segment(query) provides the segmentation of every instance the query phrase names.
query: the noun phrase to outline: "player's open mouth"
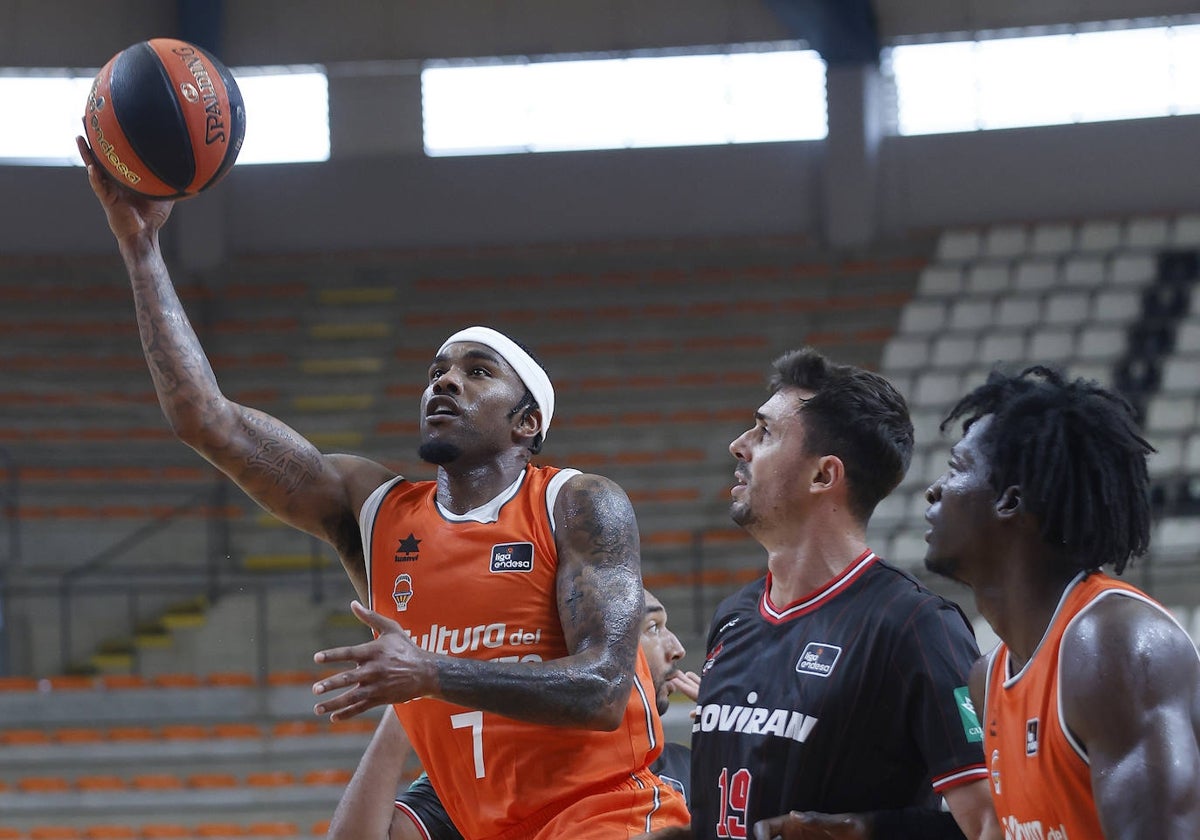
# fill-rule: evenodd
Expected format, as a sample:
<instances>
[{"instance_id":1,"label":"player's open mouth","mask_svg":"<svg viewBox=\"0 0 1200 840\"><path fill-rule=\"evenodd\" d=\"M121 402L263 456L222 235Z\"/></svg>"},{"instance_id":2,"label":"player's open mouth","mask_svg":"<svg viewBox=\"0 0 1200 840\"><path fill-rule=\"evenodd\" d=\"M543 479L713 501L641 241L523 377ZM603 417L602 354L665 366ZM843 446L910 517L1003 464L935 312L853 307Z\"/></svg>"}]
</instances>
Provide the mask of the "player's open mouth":
<instances>
[{"instance_id":1,"label":"player's open mouth","mask_svg":"<svg viewBox=\"0 0 1200 840\"><path fill-rule=\"evenodd\" d=\"M445 396L435 396L428 401L426 405L426 418L449 416L456 416L460 413L457 404L451 397Z\"/></svg>"}]
</instances>

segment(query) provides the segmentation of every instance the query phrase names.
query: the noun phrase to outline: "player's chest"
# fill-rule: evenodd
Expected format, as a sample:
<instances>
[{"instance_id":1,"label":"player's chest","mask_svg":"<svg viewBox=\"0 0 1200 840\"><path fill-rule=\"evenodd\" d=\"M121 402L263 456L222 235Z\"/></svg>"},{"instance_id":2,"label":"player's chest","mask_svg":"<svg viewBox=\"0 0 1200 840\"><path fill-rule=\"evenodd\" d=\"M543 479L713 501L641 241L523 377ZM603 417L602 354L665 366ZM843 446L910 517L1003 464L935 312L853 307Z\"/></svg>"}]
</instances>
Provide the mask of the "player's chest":
<instances>
[{"instance_id":1,"label":"player's chest","mask_svg":"<svg viewBox=\"0 0 1200 840\"><path fill-rule=\"evenodd\" d=\"M846 714L848 710L879 702L893 692L889 687L891 676L879 661L881 653L870 644L862 628L838 628L822 622L797 621L785 626L771 625L752 616L739 617L719 637L703 663L701 704L717 706L717 714L742 715L733 709L766 709L767 718L778 709L825 716ZM753 710L748 712L747 724L756 716Z\"/></svg>"}]
</instances>

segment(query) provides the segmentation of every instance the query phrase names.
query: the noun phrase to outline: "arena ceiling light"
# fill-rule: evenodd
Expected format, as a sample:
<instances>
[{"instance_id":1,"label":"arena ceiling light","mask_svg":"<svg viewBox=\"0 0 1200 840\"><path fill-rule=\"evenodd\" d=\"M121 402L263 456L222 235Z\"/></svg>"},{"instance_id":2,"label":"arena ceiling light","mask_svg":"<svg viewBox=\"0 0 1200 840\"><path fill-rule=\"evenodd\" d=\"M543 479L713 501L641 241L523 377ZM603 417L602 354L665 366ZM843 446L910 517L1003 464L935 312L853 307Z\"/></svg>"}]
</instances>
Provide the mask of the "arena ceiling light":
<instances>
[{"instance_id":1,"label":"arena ceiling light","mask_svg":"<svg viewBox=\"0 0 1200 840\"><path fill-rule=\"evenodd\" d=\"M321 67L306 66L232 68L247 109L247 135L236 165L326 161L330 155L330 139L327 77ZM80 165L73 138L82 132L81 120L89 89L98 69L8 69L0 69L0 113L21 113L27 115L22 132L0 133L0 165Z\"/></svg>"},{"instance_id":2,"label":"arena ceiling light","mask_svg":"<svg viewBox=\"0 0 1200 840\"><path fill-rule=\"evenodd\" d=\"M823 139L827 134L824 63L814 51L798 49L796 45L760 44L669 54L602 55L501 58L427 62L421 75L425 151L431 156L468 155L704 145Z\"/></svg>"},{"instance_id":3,"label":"arena ceiling light","mask_svg":"<svg viewBox=\"0 0 1200 840\"><path fill-rule=\"evenodd\" d=\"M1200 25L1184 25L1109 29L895 46L888 51L887 62L895 89L898 134L913 135L1131 119L1200 113Z\"/></svg>"}]
</instances>

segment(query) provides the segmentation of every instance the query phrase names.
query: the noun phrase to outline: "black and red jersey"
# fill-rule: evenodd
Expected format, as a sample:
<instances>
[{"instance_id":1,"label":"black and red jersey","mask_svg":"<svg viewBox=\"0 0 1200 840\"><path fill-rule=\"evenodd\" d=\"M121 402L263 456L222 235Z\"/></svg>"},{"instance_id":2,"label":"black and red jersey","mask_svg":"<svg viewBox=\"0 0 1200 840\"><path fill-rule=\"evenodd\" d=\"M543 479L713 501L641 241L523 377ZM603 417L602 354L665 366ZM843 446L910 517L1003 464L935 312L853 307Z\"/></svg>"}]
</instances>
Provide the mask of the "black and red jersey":
<instances>
[{"instance_id":1,"label":"black and red jersey","mask_svg":"<svg viewBox=\"0 0 1200 840\"><path fill-rule=\"evenodd\" d=\"M966 689L969 669L979 655L971 627L959 608L867 551L823 587L789 606L770 603L769 575L727 598L717 609L709 634L692 739L692 824L695 838L741 838L751 836L754 822L793 811L865 812L934 804L939 793L958 784L986 778L979 727Z\"/></svg>"}]
</instances>

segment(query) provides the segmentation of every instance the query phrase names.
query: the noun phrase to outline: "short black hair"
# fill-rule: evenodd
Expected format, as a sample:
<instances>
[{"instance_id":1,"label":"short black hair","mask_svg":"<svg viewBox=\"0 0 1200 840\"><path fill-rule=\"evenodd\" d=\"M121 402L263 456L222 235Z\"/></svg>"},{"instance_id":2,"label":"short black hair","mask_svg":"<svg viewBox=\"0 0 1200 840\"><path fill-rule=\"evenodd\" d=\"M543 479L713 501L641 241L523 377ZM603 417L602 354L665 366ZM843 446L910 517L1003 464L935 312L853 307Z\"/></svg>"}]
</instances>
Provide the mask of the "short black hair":
<instances>
[{"instance_id":1,"label":"short black hair","mask_svg":"<svg viewBox=\"0 0 1200 840\"><path fill-rule=\"evenodd\" d=\"M990 483L998 497L1008 486L1020 487L1021 503L1039 522L1042 539L1061 548L1070 569L1096 571L1110 563L1119 575L1132 557L1142 555L1149 548L1151 520L1147 455L1155 451L1138 430L1133 408L1124 398L1092 381L1077 379L1068 381L1059 370L1039 365L1026 368L1017 376L993 369L985 383L961 398L941 424L942 430L960 417L964 434L980 417L993 417L981 440L981 448L990 465Z\"/></svg>"},{"instance_id":2,"label":"short black hair","mask_svg":"<svg viewBox=\"0 0 1200 840\"><path fill-rule=\"evenodd\" d=\"M911 461L913 446L913 428L905 398L883 376L855 366L834 363L810 346L785 353L775 360L769 385L771 394L788 387L812 391L814 395L803 403L800 414L804 424L807 451L811 454L832 454L842 460L846 470L851 510L865 526L877 504L903 480Z\"/></svg>"}]
</instances>

